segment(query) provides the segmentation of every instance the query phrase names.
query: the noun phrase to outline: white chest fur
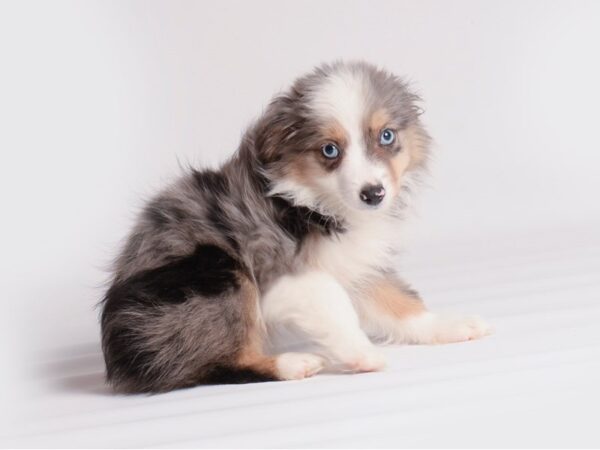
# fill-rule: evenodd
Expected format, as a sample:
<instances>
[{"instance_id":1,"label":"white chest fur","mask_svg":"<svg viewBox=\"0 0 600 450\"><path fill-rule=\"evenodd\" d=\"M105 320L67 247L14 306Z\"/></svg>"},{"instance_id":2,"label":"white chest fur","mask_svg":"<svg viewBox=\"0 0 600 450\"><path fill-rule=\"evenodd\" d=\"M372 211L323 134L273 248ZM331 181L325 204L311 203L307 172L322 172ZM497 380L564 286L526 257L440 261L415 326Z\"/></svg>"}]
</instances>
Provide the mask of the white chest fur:
<instances>
[{"instance_id":1,"label":"white chest fur","mask_svg":"<svg viewBox=\"0 0 600 450\"><path fill-rule=\"evenodd\" d=\"M393 263L394 250L398 246L400 221L396 218L374 214L372 218L354 222L344 233L327 237L321 237L312 241L308 249L308 263L311 268L325 271L333 276L345 287L350 288L365 279L376 274L378 270L390 267Z\"/></svg>"}]
</instances>

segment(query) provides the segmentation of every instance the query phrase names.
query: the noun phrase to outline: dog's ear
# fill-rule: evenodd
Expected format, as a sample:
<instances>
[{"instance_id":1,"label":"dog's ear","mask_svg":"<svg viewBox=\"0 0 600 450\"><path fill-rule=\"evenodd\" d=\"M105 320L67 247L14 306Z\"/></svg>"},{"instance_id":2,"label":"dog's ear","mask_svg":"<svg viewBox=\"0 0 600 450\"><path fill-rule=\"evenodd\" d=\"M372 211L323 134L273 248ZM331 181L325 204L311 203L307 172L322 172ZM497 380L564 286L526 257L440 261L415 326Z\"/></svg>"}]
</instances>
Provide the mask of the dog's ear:
<instances>
[{"instance_id":1,"label":"dog's ear","mask_svg":"<svg viewBox=\"0 0 600 450\"><path fill-rule=\"evenodd\" d=\"M431 142L431 138L421 121L417 119L406 127L406 129L402 131L402 138L410 155L409 169L425 169L429 158L429 154Z\"/></svg>"},{"instance_id":2,"label":"dog's ear","mask_svg":"<svg viewBox=\"0 0 600 450\"><path fill-rule=\"evenodd\" d=\"M258 158L264 163L271 163L279 161L286 145L301 127L302 119L298 113L297 108L297 99L292 90L292 94L282 94L273 99L265 112L256 124L254 138Z\"/></svg>"}]
</instances>

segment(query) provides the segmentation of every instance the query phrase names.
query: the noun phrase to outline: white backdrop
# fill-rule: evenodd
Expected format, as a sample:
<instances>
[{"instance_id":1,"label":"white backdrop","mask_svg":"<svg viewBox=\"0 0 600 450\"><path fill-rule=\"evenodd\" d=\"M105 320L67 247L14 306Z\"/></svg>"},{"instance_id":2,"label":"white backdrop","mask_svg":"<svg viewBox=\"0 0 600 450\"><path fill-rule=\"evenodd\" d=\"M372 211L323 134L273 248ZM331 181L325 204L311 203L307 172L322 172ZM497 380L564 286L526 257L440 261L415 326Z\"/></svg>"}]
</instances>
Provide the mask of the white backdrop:
<instances>
[{"instance_id":1,"label":"white backdrop","mask_svg":"<svg viewBox=\"0 0 600 450\"><path fill-rule=\"evenodd\" d=\"M432 176L417 205L418 218L407 231L416 246L450 241L495 240L526 233L534 235L555 229L594 230L600 225L600 135L597 124L600 95L600 1L275 1L160 1L0 2L0 194L2 202L2 323L8 337L0 345L10 361L20 359L22 364L6 364L5 374L27 379L38 352L97 339L98 328L93 305L100 299L106 267L142 201L178 173L178 161L215 165L233 152L245 127L259 114L272 95L318 63L339 59L365 59L406 77L424 100L425 122L435 140Z\"/></svg>"}]
</instances>

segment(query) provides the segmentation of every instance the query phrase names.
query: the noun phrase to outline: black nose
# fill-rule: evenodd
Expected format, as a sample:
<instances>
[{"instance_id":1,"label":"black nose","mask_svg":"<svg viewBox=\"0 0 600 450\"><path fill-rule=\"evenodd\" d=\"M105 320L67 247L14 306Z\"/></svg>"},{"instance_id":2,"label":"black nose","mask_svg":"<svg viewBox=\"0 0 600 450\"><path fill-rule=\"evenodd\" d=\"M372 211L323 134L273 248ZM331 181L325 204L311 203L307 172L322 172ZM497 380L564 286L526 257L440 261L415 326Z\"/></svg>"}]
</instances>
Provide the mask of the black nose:
<instances>
[{"instance_id":1,"label":"black nose","mask_svg":"<svg viewBox=\"0 0 600 450\"><path fill-rule=\"evenodd\" d=\"M385 190L382 185L378 184L379 185L368 185L364 186L360 193L360 199L368 205L374 206L379 204L383 199L385 195Z\"/></svg>"}]
</instances>

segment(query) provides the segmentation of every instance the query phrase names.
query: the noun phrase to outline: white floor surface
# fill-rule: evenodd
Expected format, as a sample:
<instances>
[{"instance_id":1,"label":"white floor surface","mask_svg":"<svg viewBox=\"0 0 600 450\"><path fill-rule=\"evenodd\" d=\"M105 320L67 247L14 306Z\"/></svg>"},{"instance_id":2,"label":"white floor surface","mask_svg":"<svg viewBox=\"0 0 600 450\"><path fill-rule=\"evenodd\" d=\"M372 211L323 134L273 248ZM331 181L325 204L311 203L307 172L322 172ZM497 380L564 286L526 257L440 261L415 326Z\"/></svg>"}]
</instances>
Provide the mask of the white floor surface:
<instances>
[{"instance_id":1,"label":"white floor surface","mask_svg":"<svg viewBox=\"0 0 600 450\"><path fill-rule=\"evenodd\" d=\"M72 345L40 351L33 376L21 381L31 395L19 401L23 413L10 428L2 431L2 446L187 447L376 447L565 446L570 447L600 445L599 413L600 347L600 234L593 230L568 230L415 248L404 256L403 272L421 292L431 308L481 314L495 326L496 334L484 340L443 346L393 346L386 349L390 367L384 372L358 375L321 375L302 381L230 386L207 386L154 396L115 396L103 385L103 364L98 341L80 342L74 335Z\"/></svg>"}]
</instances>

